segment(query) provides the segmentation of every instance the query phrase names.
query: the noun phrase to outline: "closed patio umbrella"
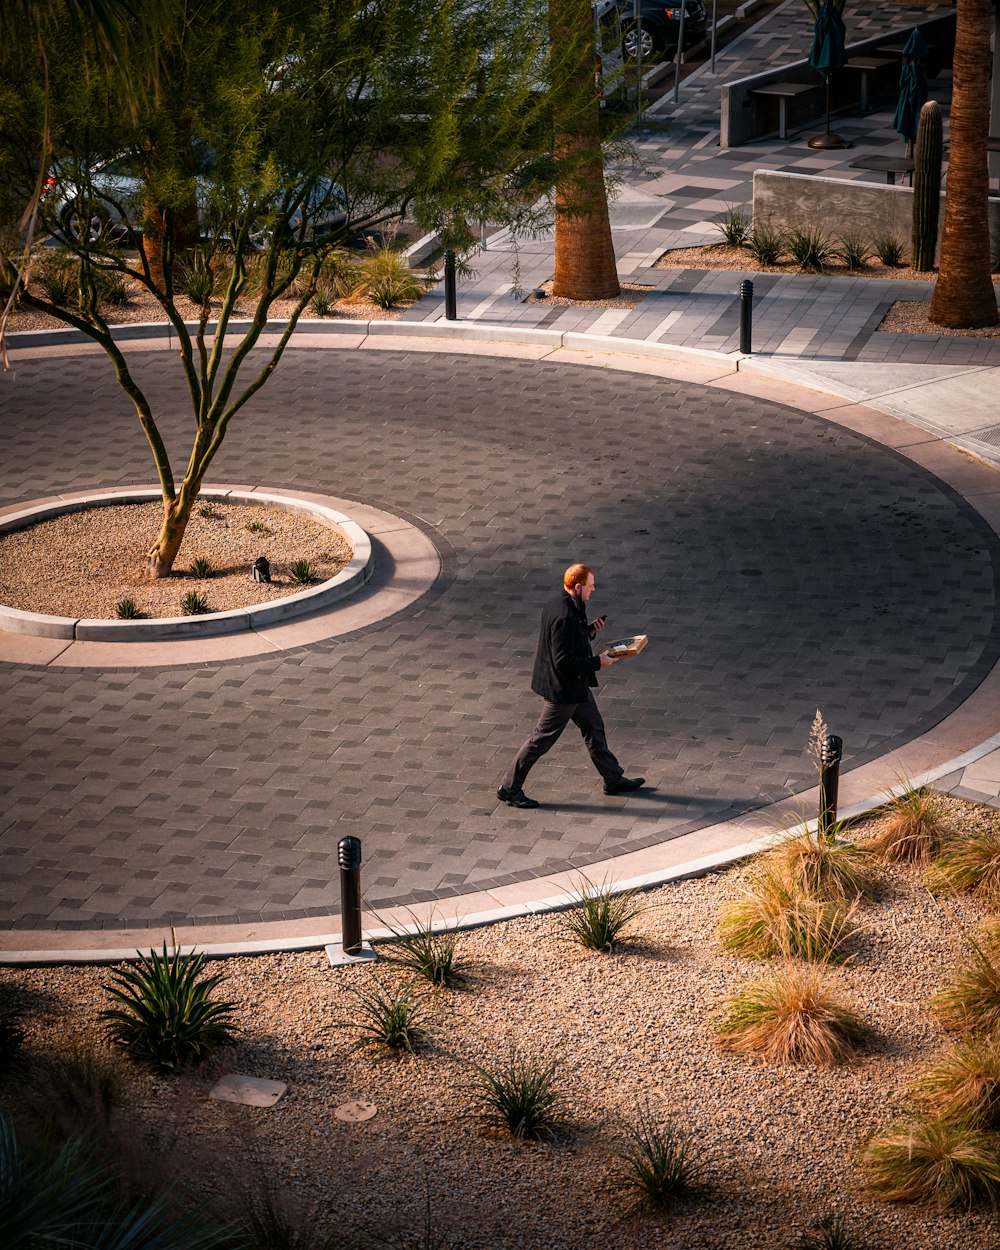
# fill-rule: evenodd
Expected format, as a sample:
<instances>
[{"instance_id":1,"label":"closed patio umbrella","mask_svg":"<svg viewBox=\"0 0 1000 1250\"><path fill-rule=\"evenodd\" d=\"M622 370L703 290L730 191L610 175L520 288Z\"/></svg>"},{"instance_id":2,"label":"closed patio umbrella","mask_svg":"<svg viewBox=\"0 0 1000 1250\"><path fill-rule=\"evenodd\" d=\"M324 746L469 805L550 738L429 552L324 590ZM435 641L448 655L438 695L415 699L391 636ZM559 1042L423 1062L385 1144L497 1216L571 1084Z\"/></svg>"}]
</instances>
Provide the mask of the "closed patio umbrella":
<instances>
[{"instance_id":1,"label":"closed patio umbrella","mask_svg":"<svg viewBox=\"0 0 1000 1250\"><path fill-rule=\"evenodd\" d=\"M914 29L902 51L903 62L900 79L900 91L893 125L895 130L906 140L908 147L916 140L920 111L928 96L926 60L929 50L918 29Z\"/></svg>"},{"instance_id":2,"label":"closed patio umbrella","mask_svg":"<svg viewBox=\"0 0 1000 1250\"><path fill-rule=\"evenodd\" d=\"M828 0L819 6L815 24L813 46L808 59L811 66L823 75L825 84L826 124L825 133L809 140L808 146L817 149L837 149L851 147L851 142L830 131L830 79L832 73L842 68L846 62L846 29L841 13L842 4L838 7L836 0Z\"/></svg>"}]
</instances>

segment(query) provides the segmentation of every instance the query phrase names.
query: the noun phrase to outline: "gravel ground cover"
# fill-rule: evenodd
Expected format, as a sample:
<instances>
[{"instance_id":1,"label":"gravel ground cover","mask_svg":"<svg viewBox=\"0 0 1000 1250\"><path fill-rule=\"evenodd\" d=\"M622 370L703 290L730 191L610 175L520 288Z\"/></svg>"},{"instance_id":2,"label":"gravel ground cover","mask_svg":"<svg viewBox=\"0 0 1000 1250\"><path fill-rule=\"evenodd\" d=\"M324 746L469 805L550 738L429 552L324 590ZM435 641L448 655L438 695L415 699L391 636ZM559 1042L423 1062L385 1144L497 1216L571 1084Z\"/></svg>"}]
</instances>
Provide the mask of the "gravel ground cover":
<instances>
[{"instance_id":1,"label":"gravel ground cover","mask_svg":"<svg viewBox=\"0 0 1000 1250\"><path fill-rule=\"evenodd\" d=\"M98 508L67 514L0 537L0 602L20 610L82 618L115 618L117 602L129 597L148 618L180 617L184 595L192 590L206 595L211 611L234 609L288 596L306 588L291 577L290 568L297 560L307 559L318 582L335 576L352 558L353 548L341 529L285 510L205 501L196 504L172 575L150 582L145 573L145 552L155 539L162 520L162 506L157 502ZM270 584L253 581L253 561L262 554L270 561L272 577ZM199 556L210 560L212 576L199 578L190 567Z\"/></svg>"},{"instance_id":2,"label":"gravel ground cover","mask_svg":"<svg viewBox=\"0 0 1000 1250\"><path fill-rule=\"evenodd\" d=\"M128 1068L128 1094L116 1123L134 1166L143 1157L161 1179L178 1171L214 1200L226 1202L244 1185L282 1192L299 1211L316 1205L330 1229L379 1231L378 1245L480 1249L644 1246L755 1250L795 1247L812 1222L835 1210L844 1216L855 1246L882 1250L986 1250L1000 1243L1000 1223L990 1214L942 1214L932 1209L885 1205L866 1195L858 1151L871 1133L899 1117L912 1079L945 1038L924 1006L964 947L959 925L975 926L982 914L970 901L939 902L926 891L919 868L886 869L883 894L864 906L850 961L832 971L839 996L874 1028L873 1041L855 1062L829 1070L776 1066L720 1053L712 1029L726 995L760 972L760 964L724 954L714 936L719 906L746 887L747 866L653 891L633 941L615 955L592 954L566 940L558 914L518 920L466 933L459 948L470 969L463 988L429 993L430 1033L413 1056L351 1050L352 1033L326 1026L357 1017L356 986L405 983L410 974L387 963L331 971L322 952L234 959L209 966L227 976L218 993L238 1002L242 1040L198 1072L171 1080ZM97 1043L107 968L0 969L0 987L24 1006L31 1066L0 1086L6 1105L25 1123L39 1057ZM645 1104L691 1130L711 1154L708 1189L665 1221L628 1223L617 1152L624 1140L624 1126ZM471 1118L473 1065L502 1059L511 1049L558 1060L566 1098L563 1126L552 1144L519 1144L484 1130ZM259 1109L206 1100L212 1081L227 1070L289 1082L288 1092L274 1108ZM353 1099L374 1103L378 1114L363 1123L342 1123L333 1109ZM949 809L966 823L998 820L997 813L948 799ZM420 1238L427 1215L441 1242ZM879 826L877 817L855 835L861 842Z\"/></svg>"}]
</instances>

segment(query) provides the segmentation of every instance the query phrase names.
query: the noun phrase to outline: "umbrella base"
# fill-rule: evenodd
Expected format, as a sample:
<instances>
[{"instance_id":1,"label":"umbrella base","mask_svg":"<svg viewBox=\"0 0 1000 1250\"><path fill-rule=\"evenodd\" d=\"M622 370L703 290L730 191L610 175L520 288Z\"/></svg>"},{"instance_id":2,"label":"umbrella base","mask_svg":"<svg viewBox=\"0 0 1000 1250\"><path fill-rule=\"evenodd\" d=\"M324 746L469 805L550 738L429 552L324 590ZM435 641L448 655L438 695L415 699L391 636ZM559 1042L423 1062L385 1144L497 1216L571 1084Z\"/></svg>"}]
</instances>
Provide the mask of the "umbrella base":
<instances>
[{"instance_id":1,"label":"umbrella base","mask_svg":"<svg viewBox=\"0 0 1000 1250\"><path fill-rule=\"evenodd\" d=\"M853 146L853 142L833 133L827 132L809 139L807 146L812 149L821 149L828 150L849 148Z\"/></svg>"}]
</instances>

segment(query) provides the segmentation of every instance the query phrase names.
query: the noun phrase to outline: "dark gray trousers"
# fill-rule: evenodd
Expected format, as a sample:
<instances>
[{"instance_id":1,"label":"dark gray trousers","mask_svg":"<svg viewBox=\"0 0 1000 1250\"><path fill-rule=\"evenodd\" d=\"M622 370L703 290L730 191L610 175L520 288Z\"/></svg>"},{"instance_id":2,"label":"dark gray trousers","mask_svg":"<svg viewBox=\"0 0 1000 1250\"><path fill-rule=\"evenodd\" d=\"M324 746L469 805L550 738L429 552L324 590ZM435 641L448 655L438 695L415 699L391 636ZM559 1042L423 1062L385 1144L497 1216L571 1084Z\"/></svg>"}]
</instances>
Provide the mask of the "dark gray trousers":
<instances>
[{"instance_id":1,"label":"dark gray trousers","mask_svg":"<svg viewBox=\"0 0 1000 1250\"><path fill-rule=\"evenodd\" d=\"M605 782L613 781L623 775L623 769L608 747L604 722L592 691L588 690L587 701L579 703L555 703L546 701L534 730L522 747L504 775L502 783L509 790L520 790L528 773L534 764L553 747L571 720L579 728L594 765Z\"/></svg>"}]
</instances>

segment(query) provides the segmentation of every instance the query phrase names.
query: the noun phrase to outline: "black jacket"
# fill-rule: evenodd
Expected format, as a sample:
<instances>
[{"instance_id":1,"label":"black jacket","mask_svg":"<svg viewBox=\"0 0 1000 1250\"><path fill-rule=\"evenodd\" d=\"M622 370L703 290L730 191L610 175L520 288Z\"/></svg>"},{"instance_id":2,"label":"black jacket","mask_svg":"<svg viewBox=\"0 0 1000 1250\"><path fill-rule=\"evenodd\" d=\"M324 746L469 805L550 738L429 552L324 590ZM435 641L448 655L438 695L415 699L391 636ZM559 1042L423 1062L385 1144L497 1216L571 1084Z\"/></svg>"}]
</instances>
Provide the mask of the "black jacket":
<instances>
[{"instance_id":1,"label":"black jacket","mask_svg":"<svg viewBox=\"0 0 1000 1250\"><path fill-rule=\"evenodd\" d=\"M597 687L596 673L600 667L600 659L592 654L585 605L564 591L548 603L542 613L538 645L531 682L532 690L548 701L560 703L581 703L588 698L588 687Z\"/></svg>"}]
</instances>

